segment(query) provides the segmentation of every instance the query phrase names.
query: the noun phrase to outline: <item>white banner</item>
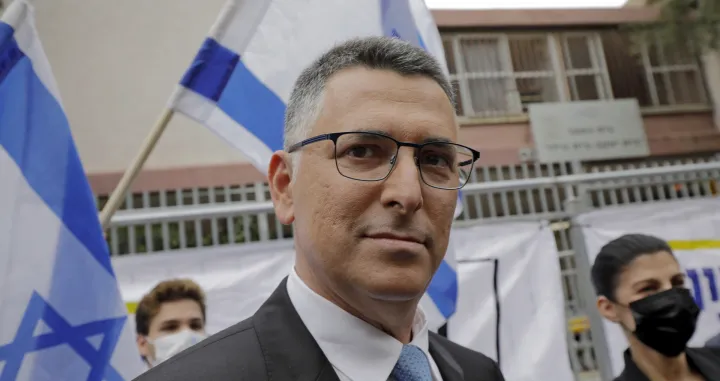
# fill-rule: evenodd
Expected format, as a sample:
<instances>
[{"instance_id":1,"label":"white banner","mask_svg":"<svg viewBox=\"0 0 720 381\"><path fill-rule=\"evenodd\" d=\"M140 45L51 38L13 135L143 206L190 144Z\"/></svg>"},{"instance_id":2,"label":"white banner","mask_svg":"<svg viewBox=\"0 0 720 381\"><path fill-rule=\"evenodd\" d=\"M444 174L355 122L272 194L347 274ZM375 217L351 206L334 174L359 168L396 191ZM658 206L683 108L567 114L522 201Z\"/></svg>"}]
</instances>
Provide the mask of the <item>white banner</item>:
<instances>
[{"instance_id":1,"label":"white banner","mask_svg":"<svg viewBox=\"0 0 720 381\"><path fill-rule=\"evenodd\" d=\"M608 242L624 234L635 233L654 235L669 242L681 265L687 274L687 286L691 291L702 310L696 332L688 345L693 346L703 346L708 339L720 333L720 305L718 289L718 280L720 276L720 199L711 199L687 200L611 208L590 212L579 217L578 221L582 226L589 258L592 264L601 247ZM605 328L614 374L618 375L624 367L623 353L627 346L627 342L620 328L615 324L605 321Z\"/></svg>"},{"instance_id":2,"label":"white banner","mask_svg":"<svg viewBox=\"0 0 720 381\"><path fill-rule=\"evenodd\" d=\"M294 262L294 249L291 241L251 244L156 254L114 257L113 264L124 300L131 305L136 303L158 283L171 278L190 278L199 284L206 293L207 313L206 330L211 334L218 332L251 316L257 310L276 288L278 284L288 273Z\"/></svg>"},{"instance_id":3,"label":"white banner","mask_svg":"<svg viewBox=\"0 0 720 381\"><path fill-rule=\"evenodd\" d=\"M567 328L559 262L554 236L549 227L536 223L509 223L478 226L454 230L453 235L458 263L460 288L457 312L448 322L448 335L453 341L481 352L499 361L506 380L511 381L533 381L540 380L569 381L574 379L569 360L567 344ZM499 333L499 344L495 341Z\"/></svg>"},{"instance_id":4,"label":"white banner","mask_svg":"<svg viewBox=\"0 0 720 381\"><path fill-rule=\"evenodd\" d=\"M566 323L558 257L552 232L537 223L515 223L454 229L453 240L457 240L456 253L459 263L459 297L457 311L448 324L448 335L450 339L498 360L498 346L500 363L507 381L529 381L534 380L573 381L573 375L570 366L566 342ZM293 263L294 252L291 242L284 241L191 251L115 258L113 263L124 298L128 303L135 303L159 282L168 278L187 277L199 283L207 294L208 321L207 328L211 334L251 316L287 274Z\"/></svg>"}]
</instances>

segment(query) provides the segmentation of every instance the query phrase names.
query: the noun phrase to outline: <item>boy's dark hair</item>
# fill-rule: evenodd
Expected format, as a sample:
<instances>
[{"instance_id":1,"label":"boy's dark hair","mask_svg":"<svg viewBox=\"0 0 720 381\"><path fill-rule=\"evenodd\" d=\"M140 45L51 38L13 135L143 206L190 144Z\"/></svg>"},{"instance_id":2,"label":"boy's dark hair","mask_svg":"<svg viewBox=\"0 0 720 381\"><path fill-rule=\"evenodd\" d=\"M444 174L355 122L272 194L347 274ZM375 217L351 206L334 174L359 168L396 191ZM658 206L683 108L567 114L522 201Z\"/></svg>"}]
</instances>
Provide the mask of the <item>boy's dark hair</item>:
<instances>
[{"instance_id":1,"label":"boy's dark hair","mask_svg":"<svg viewBox=\"0 0 720 381\"><path fill-rule=\"evenodd\" d=\"M150 292L143 297L138 305L135 313L136 333L145 336L149 335L149 328L153 319L157 316L162 304L169 302L188 299L196 301L200 306L202 313L203 321L206 321L206 313L205 294L198 284L189 279L174 279L161 282L154 287Z\"/></svg>"}]
</instances>

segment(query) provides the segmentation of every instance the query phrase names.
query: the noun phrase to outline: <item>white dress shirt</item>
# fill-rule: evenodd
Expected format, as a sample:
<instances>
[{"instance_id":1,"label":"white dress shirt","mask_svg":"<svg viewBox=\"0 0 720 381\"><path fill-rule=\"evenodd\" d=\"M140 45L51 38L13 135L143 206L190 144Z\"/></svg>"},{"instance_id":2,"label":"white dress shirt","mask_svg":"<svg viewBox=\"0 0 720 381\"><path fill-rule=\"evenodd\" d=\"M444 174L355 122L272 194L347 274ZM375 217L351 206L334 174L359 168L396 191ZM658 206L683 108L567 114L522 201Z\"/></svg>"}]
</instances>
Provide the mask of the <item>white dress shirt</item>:
<instances>
[{"instance_id":1,"label":"white dress shirt","mask_svg":"<svg viewBox=\"0 0 720 381\"><path fill-rule=\"evenodd\" d=\"M305 325L334 369L341 381L387 381L399 358L403 345L400 341L347 312L310 289L299 277L293 268L287 283L287 289L291 302ZM419 305L412 327L413 338L410 344L419 347L425 354L429 361L434 381L442 381L439 370L429 352L428 329L426 317Z\"/></svg>"}]
</instances>

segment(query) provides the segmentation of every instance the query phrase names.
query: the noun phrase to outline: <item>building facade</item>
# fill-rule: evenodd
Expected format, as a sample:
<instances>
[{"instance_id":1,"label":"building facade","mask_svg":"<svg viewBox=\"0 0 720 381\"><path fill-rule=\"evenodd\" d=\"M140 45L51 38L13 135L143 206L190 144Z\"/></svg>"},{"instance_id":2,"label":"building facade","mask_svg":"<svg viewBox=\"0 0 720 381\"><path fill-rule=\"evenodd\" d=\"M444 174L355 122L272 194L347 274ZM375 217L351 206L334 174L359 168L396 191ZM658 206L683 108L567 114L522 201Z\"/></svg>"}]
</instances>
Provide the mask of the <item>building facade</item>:
<instances>
[{"instance_id":1,"label":"building facade","mask_svg":"<svg viewBox=\"0 0 720 381\"><path fill-rule=\"evenodd\" d=\"M474 181L479 182L511 178L522 171L520 165L530 165L532 176L570 173L566 163L539 165L533 161L534 143L527 111L531 103L564 102L634 98L640 104L651 156L639 159L584 163L587 168L624 164L648 165L659 162L710 158L720 151L720 131L714 117L713 96L720 88L712 56L694 57L682 51L664 51L648 43L634 43L626 26L653 20L659 15L656 10L640 7L618 9L568 10L435 11L436 22L440 27L452 80L458 92L461 141L481 151L483 156ZM264 176L207 130L179 116L174 119L146 168L133 185L133 194L126 207L137 208L210 202L211 189L245 186L264 182ZM117 119L105 121L113 125L132 117L134 122L108 135L113 141L91 141L80 132L81 153L89 168L91 183L101 202L112 190L153 121L154 112L162 107L161 96L167 94L193 54L195 43L204 32L199 26L188 43L180 44L160 53L154 52L169 32L161 29L160 36L151 39L158 46L129 44L125 47L140 60L148 52L163 64L129 64L132 69L156 70L167 64L173 73L157 72L159 85L143 87L144 91L125 93L117 96L117 102L105 106L117 112ZM489 217L490 205L476 205L470 202L468 206L470 217ZM81 121L96 114L83 111L74 115ZM80 123L75 129L94 128L96 138L100 128ZM125 116L128 109L143 111L135 116ZM117 46L123 48L124 37L117 35ZM139 97L125 106L123 97ZM168 204L161 203L160 194L167 194ZM203 16L210 20L214 12L207 11ZM175 56L172 64L164 56Z\"/></svg>"},{"instance_id":2,"label":"building facade","mask_svg":"<svg viewBox=\"0 0 720 381\"><path fill-rule=\"evenodd\" d=\"M652 157L667 157L717 152L720 147L720 134L713 120L712 100L702 61L680 51L663 51L652 46L633 44L629 34L623 27L629 23L652 20L656 15L654 11L646 8L608 10L456 11L435 11L436 19L442 29L448 61L461 101L459 113L462 117L464 136L476 147L483 151L488 164L507 164L518 161L518 149L533 147L527 116L527 106L532 103L635 98L641 106Z\"/></svg>"},{"instance_id":3,"label":"building facade","mask_svg":"<svg viewBox=\"0 0 720 381\"><path fill-rule=\"evenodd\" d=\"M720 149L720 135L713 114L713 93L720 89L720 70L707 70L718 60L711 56L699 60L681 52L664 52L649 46L634 46L623 26L654 19L658 13L648 8L632 7L619 9L593 10L434 11L437 23L441 29L452 78L458 92L462 142L483 151L482 166L515 165L527 160L534 147L527 114L528 104L540 102L563 102L581 100L636 98L641 106L652 156L659 159L712 154ZM209 0L200 4L189 0L157 0L151 4L138 0L104 3L81 0L42 3L37 7L38 26L58 81L83 162L87 170L95 193L101 196L109 194L133 158L225 1ZM133 192L141 192L263 182L264 176L247 163L243 156L201 126L181 116L175 116L139 178L134 183Z\"/></svg>"}]
</instances>

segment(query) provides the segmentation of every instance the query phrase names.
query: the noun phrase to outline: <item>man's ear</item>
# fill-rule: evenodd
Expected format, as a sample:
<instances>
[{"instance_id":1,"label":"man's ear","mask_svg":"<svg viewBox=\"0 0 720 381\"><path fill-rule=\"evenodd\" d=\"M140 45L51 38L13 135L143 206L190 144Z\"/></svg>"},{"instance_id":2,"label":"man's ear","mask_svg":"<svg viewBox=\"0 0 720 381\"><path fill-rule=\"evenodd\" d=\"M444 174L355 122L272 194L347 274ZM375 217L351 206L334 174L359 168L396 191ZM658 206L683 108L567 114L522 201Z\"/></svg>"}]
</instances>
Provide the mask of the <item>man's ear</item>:
<instances>
[{"instance_id":1,"label":"man's ear","mask_svg":"<svg viewBox=\"0 0 720 381\"><path fill-rule=\"evenodd\" d=\"M612 322L617 323L620 321L620 317L619 317L615 307L615 304L608 299L607 297L603 296L599 296L597 299L597 308L601 315L608 320Z\"/></svg>"},{"instance_id":2,"label":"man's ear","mask_svg":"<svg viewBox=\"0 0 720 381\"><path fill-rule=\"evenodd\" d=\"M291 162L289 154L284 151L276 151L271 158L268 173L268 178L270 191L276 215L278 219L282 224L289 225L294 221L294 209L291 183L293 174Z\"/></svg>"}]
</instances>

